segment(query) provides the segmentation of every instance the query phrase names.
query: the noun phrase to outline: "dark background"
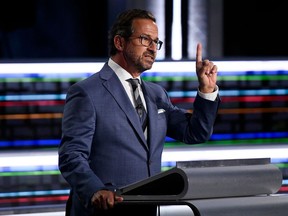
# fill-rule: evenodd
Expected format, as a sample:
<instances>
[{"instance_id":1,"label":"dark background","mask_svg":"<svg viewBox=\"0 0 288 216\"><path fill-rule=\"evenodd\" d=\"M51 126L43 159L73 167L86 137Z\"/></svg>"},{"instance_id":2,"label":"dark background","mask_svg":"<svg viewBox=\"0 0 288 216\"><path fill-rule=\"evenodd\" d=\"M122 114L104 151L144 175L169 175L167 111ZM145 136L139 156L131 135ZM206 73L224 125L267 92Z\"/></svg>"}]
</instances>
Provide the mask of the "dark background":
<instances>
[{"instance_id":1,"label":"dark background","mask_svg":"<svg viewBox=\"0 0 288 216\"><path fill-rule=\"evenodd\" d=\"M107 1L84 0L9 0L5 0L0 2L0 55L1 59L28 59L41 58L43 59L88 58L102 57L107 55L107 17L103 17L107 10Z\"/></svg>"},{"instance_id":2,"label":"dark background","mask_svg":"<svg viewBox=\"0 0 288 216\"><path fill-rule=\"evenodd\" d=\"M0 5L0 60L39 59L56 59L61 60L70 59L93 59L98 58L102 59L107 57L107 33L112 21L116 16L120 10L124 9L125 5L121 4L123 0L118 4L111 5L108 1L83 0L1 0ZM283 1L276 0L272 1L224 0L221 3L223 7L222 15L223 19L222 28L222 48L223 58L228 57L265 57L282 58L288 56L288 49L286 25L287 15L286 8ZM166 0L166 7L171 7L172 0ZM188 0L182 0L183 4L187 4ZM169 14L166 14L166 21L169 20ZM188 38L184 36L184 43ZM166 55L170 55L168 50ZM170 10L166 8L166 12Z\"/></svg>"},{"instance_id":3,"label":"dark background","mask_svg":"<svg viewBox=\"0 0 288 216\"><path fill-rule=\"evenodd\" d=\"M238 56L243 57L247 56L250 57L288 57L288 32L286 31L288 18L287 17L287 9L285 1L273 0L275 1L261 1L257 0L252 1L244 0L223 0L223 43L224 47L223 52L224 57Z\"/></svg>"}]
</instances>

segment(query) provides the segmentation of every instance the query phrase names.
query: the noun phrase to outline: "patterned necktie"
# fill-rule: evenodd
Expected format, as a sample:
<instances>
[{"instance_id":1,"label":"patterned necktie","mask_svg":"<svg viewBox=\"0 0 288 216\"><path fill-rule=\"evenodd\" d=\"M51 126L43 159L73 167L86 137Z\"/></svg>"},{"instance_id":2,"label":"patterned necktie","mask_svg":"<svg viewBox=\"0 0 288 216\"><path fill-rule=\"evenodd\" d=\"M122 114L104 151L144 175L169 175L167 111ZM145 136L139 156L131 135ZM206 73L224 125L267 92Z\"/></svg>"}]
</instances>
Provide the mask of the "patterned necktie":
<instances>
[{"instance_id":1,"label":"patterned necktie","mask_svg":"<svg viewBox=\"0 0 288 216\"><path fill-rule=\"evenodd\" d=\"M133 98L136 106L135 108L138 114L140 121L141 122L143 131L144 131L147 125L147 114L145 110L144 106L139 93L139 87L138 89L139 83L139 79L135 78L137 79L129 79L126 81L130 82L133 90Z\"/></svg>"}]
</instances>

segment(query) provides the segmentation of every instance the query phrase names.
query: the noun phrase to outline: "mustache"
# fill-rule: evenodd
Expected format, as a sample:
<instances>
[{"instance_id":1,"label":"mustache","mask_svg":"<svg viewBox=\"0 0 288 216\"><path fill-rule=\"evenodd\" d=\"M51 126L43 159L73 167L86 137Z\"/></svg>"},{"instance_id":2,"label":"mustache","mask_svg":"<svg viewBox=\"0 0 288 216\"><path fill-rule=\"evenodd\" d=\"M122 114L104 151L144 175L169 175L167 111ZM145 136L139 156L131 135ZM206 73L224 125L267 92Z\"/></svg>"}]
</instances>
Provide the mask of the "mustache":
<instances>
[{"instance_id":1,"label":"mustache","mask_svg":"<svg viewBox=\"0 0 288 216\"><path fill-rule=\"evenodd\" d=\"M145 57L146 56L149 56L154 59L156 58L156 52L152 50L144 52Z\"/></svg>"}]
</instances>

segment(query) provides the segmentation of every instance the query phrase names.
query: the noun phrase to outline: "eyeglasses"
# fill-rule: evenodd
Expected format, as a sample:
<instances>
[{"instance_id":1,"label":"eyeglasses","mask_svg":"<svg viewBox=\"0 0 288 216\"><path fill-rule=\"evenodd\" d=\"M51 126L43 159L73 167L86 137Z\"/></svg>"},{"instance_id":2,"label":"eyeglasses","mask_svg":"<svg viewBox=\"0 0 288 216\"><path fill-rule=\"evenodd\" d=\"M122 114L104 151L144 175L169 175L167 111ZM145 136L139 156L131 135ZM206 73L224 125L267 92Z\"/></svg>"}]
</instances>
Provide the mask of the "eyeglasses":
<instances>
[{"instance_id":1,"label":"eyeglasses","mask_svg":"<svg viewBox=\"0 0 288 216\"><path fill-rule=\"evenodd\" d=\"M144 46L146 47L150 47L152 44L153 42L156 46L158 51L159 50L160 50L162 46L163 42L161 40L157 39L154 40L152 39L148 36L144 35L141 35L137 37L130 37L133 38L138 38L140 39L140 43Z\"/></svg>"}]
</instances>

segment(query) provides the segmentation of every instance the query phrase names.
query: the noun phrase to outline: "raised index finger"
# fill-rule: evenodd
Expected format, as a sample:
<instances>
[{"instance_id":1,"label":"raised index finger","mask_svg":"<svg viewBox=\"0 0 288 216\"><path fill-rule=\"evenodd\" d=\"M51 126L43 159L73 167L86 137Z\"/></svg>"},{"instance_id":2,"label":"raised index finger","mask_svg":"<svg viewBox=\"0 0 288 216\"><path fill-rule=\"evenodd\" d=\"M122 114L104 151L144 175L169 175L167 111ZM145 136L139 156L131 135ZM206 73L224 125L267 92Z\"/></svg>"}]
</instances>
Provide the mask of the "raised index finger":
<instances>
[{"instance_id":1,"label":"raised index finger","mask_svg":"<svg viewBox=\"0 0 288 216\"><path fill-rule=\"evenodd\" d=\"M196 57L196 62L202 62L202 44L200 43L197 44Z\"/></svg>"}]
</instances>

